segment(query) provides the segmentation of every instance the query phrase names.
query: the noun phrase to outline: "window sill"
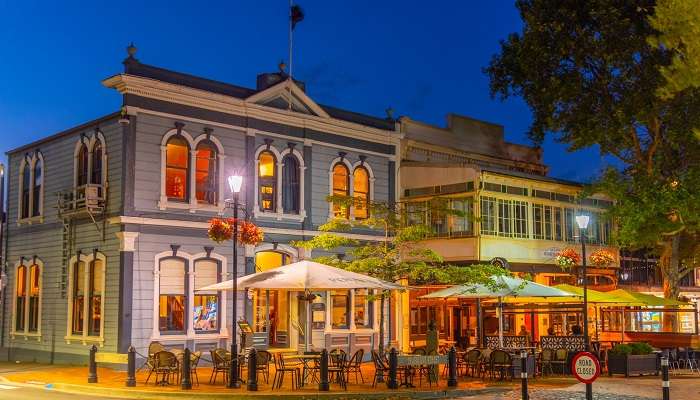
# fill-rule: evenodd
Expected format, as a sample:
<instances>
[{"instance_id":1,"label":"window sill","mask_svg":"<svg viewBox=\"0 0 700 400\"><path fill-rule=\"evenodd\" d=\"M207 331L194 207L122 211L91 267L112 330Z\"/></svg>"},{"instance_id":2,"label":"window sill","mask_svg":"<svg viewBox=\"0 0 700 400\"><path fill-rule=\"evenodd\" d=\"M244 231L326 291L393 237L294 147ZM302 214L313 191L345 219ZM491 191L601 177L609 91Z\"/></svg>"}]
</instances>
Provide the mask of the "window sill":
<instances>
[{"instance_id":1,"label":"window sill","mask_svg":"<svg viewBox=\"0 0 700 400\"><path fill-rule=\"evenodd\" d=\"M222 206L207 204L194 203L194 204L188 202L170 201L167 200L158 202L158 208L163 211L170 209L181 210L187 210L191 213L202 212L219 213L223 210Z\"/></svg>"},{"instance_id":2,"label":"window sill","mask_svg":"<svg viewBox=\"0 0 700 400\"><path fill-rule=\"evenodd\" d=\"M229 339L228 333L209 333L211 334L203 333L196 333L191 335L186 334L168 335L154 335L151 340L165 341L163 342L172 341L178 341L194 339L204 340L221 339Z\"/></svg>"},{"instance_id":3,"label":"window sill","mask_svg":"<svg viewBox=\"0 0 700 400\"><path fill-rule=\"evenodd\" d=\"M80 342L84 345L87 345L89 343L98 343L101 348L104 344L104 337L84 336L80 336L68 335L64 337L67 344L71 344L71 342Z\"/></svg>"},{"instance_id":4,"label":"window sill","mask_svg":"<svg viewBox=\"0 0 700 400\"><path fill-rule=\"evenodd\" d=\"M20 219L17 220L17 225L30 225L38 223L44 223L44 218L42 214L41 215L32 217Z\"/></svg>"},{"instance_id":5,"label":"window sill","mask_svg":"<svg viewBox=\"0 0 700 400\"><path fill-rule=\"evenodd\" d=\"M303 222L306 217L306 210L301 210L299 214L290 214L267 212L263 212L258 210L254 210L254 217L257 219L274 219L279 221L282 220L299 222Z\"/></svg>"},{"instance_id":6,"label":"window sill","mask_svg":"<svg viewBox=\"0 0 700 400\"><path fill-rule=\"evenodd\" d=\"M34 333L14 332L10 332L10 337L13 339L20 338L24 338L24 340L28 340L31 338L35 338L39 343L41 340L41 333Z\"/></svg>"}]
</instances>

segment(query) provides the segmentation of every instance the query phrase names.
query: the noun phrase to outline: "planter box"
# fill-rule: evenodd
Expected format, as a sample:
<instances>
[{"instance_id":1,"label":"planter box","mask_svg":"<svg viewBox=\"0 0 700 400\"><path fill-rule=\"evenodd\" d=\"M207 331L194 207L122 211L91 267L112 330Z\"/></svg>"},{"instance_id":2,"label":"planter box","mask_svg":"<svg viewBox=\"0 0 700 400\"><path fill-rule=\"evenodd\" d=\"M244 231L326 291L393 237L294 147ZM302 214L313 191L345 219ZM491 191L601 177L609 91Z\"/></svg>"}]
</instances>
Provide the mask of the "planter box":
<instances>
[{"instance_id":1,"label":"planter box","mask_svg":"<svg viewBox=\"0 0 700 400\"><path fill-rule=\"evenodd\" d=\"M627 377L631 375L638 375L653 374L658 375L659 371L659 363L657 354L641 355L627 355L613 354L609 353L608 358L608 372L611 377L614 374L622 374Z\"/></svg>"}]
</instances>

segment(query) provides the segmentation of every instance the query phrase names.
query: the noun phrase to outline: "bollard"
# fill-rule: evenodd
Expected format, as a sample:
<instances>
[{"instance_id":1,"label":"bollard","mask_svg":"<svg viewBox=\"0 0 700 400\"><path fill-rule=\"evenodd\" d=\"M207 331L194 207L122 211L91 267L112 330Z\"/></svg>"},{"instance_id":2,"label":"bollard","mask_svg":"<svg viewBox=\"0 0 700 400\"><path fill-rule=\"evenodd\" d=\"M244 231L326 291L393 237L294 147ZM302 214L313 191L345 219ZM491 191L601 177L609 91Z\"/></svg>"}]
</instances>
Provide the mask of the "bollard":
<instances>
[{"instance_id":1,"label":"bollard","mask_svg":"<svg viewBox=\"0 0 700 400\"><path fill-rule=\"evenodd\" d=\"M391 348L389 355L389 376L387 386L390 389L398 389L399 385L397 379L397 373L398 363L397 352L395 348Z\"/></svg>"},{"instance_id":2,"label":"bollard","mask_svg":"<svg viewBox=\"0 0 700 400\"><path fill-rule=\"evenodd\" d=\"M328 353L326 349L323 349L321 353L320 366L319 389L319 391L329 391L328 370Z\"/></svg>"},{"instance_id":3,"label":"bollard","mask_svg":"<svg viewBox=\"0 0 700 400\"><path fill-rule=\"evenodd\" d=\"M92 345L90 349L89 358L89 366L88 383L97 383L98 381L97 373L95 356L96 356L97 349L96 345Z\"/></svg>"},{"instance_id":4,"label":"bollard","mask_svg":"<svg viewBox=\"0 0 700 400\"><path fill-rule=\"evenodd\" d=\"M457 387L457 359L456 350L454 346L449 350L448 357L448 379L447 383L448 387Z\"/></svg>"},{"instance_id":5,"label":"bollard","mask_svg":"<svg viewBox=\"0 0 700 400\"><path fill-rule=\"evenodd\" d=\"M529 400L528 385L528 374L527 365L528 353L526 350L522 350L520 355L521 359L521 369L522 391L522 400Z\"/></svg>"},{"instance_id":6,"label":"bollard","mask_svg":"<svg viewBox=\"0 0 700 400\"><path fill-rule=\"evenodd\" d=\"M251 348L248 357L248 370L247 391L258 391L257 372L257 352L255 348Z\"/></svg>"},{"instance_id":7,"label":"bollard","mask_svg":"<svg viewBox=\"0 0 700 400\"><path fill-rule=\"evenodd\" d=\"M190 349L186 347L184 351L183 358L182 372L181 387L183 390L187 390L192 389L191 374L191 353Z\"/></svg>"},{"instance_id":8,"label":"bollard","mask_svg":"<svg viewBox=\"0 0 700 400\"><path fill-rule=\"evenodd\" d=\"M128 359L128 365L127 374L126 387L136 387L135 368L135 359L136 353L134 347L130 346L127 353Z\"/></svg>"},{"instance_id":9,"label":"bollard","mask_svg":"<svg viewBox=\"0 0 700 400\"><path fill-rule=\"evenodd\" d=\"M661 357L662 379L662 384L663 400L670 400L670 392L669 369L669 361L668 357Z\"/></svg>"}]
</instances>

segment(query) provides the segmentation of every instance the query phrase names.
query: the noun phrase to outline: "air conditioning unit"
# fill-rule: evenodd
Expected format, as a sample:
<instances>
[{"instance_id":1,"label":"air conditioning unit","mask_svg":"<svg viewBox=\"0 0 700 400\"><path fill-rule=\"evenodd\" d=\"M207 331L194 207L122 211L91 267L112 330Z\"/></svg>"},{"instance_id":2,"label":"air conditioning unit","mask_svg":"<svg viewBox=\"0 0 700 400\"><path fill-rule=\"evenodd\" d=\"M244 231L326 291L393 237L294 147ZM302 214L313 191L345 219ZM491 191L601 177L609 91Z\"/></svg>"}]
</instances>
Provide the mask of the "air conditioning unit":
<instances>
[{"instance_id":1,"label":"air conditioning unit","mask_svg":"<svg viewBox=\"0 0 700 400\"><path fill-rule=\"evenodd\" d=\"M99 188L96 186L87 186L85 189L85 203L88 208L94 207L98 207L100 199L99 196Z\"/></svg>"}]
</instances>

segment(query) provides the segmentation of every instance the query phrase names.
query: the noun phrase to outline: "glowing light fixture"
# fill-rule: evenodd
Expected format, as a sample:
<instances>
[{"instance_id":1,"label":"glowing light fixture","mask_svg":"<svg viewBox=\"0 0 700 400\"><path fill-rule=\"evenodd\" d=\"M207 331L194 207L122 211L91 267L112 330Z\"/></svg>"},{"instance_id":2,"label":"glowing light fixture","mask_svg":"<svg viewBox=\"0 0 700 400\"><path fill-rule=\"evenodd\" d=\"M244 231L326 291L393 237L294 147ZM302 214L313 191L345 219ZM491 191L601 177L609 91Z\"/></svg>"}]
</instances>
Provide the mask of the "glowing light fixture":
<instances>
[{"instance_id":1,"label":"glowing light fixture","mask_svg":"<svg viewBox=\"0 0 700 400\"><path fill-rule=\"evenodd\" d=\"M243 177L239 175L233 175L228 177L228 181L230 188L233 193L238 193L240 192L243 180Z\"/></svg>"}]
</instances>

